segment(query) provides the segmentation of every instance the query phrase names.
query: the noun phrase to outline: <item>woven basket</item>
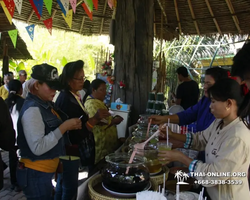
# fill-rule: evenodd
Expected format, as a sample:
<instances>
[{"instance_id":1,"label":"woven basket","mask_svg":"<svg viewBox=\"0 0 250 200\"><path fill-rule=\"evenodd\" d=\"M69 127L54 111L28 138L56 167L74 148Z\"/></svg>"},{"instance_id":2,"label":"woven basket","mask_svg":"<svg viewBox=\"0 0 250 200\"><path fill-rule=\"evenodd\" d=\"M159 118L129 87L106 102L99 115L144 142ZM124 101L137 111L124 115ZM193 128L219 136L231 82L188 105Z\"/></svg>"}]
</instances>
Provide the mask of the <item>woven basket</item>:
<instances>
[{"instance_id":1,"label":"woven basket","mask_svg":"<svg viewBox=\"0 0 250 200\"><path fill-rule=\"evenodd\" d=\"M106 196L95 191L94 186L95 186L99 183L102 182L102 178L100 174L91 178L88 183L88 192L91 200L136 200L136 198L124 198L110 197ZM157 191L158 187L158 186L153 180L149 180L151 181L151 190L156 191Z\"/></svg>"},{"instance_id":2,"label":"woven basket","mask_svg":"<svg viewBox=\"0 0 250 200\"><path fill-rule=\"evenodd\" d=\"M169 169L168 167L164 166L163 165L162 170L160 173L161 174L150 176L150 179L158 185L156 186L163 184L164 172L165 174L165 180L166 180L168 179Z\"/></svg>"}]
</instances>

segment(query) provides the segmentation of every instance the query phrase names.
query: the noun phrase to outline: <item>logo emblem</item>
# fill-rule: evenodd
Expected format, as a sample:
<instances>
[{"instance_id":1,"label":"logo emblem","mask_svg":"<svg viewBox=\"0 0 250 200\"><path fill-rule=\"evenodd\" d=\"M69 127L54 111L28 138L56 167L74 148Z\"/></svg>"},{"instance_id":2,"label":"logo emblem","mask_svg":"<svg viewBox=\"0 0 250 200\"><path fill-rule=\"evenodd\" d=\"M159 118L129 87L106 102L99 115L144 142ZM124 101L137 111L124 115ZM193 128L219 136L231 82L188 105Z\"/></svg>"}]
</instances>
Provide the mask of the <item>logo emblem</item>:
<instances>
[{"instance_id":1,"label":"logo emblem","mask_svg":"<svg viewBox=\"0 0 250 200\"><path fill-rule=\"evenodd\" d=\"M51 80L53 80L58 79L58 74L56 69L53 69L51 72Z\"/></svg>"},{"instance_id":2,"label":"logo emblem","mask_svg":"<svg viewBox=\"0 0 250 200\"><path fill-rule=\"evenodd\" d=\"M177 184L180 185L188 185L189 183L183 181L186 180L190 177L189 176L187 173L183 172L181 171L183 170L179 170L179 172L177 169L177 173L176 171L174 178L177 178Z\"/></svg>"}]
</instances>

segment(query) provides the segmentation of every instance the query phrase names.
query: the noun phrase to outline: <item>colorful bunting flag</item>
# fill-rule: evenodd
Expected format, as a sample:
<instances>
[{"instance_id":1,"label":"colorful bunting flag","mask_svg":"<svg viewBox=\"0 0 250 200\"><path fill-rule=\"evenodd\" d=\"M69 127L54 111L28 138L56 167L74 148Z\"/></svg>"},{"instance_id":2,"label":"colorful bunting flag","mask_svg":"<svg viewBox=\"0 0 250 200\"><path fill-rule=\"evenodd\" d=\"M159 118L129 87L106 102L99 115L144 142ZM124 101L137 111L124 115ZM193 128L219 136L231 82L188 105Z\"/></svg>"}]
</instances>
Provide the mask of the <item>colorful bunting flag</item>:
<instances>
[{"instance_id":1,"label":"colorful bunting flag","mask_svg":"<svg viewBox=\"0 0 250 200\"><path fill-rule=\"evenodd\" d=\"M70 28L71 30L72 24L73 12L72 8L71 10L69 10L66 16L66 18L62 12L62 15L63 17L66 22Z\"/></svg>"},{"instance_id":2,"label":"colorful bunting flag","mask_svg":"<svg viewBox=\"0 0 250 200\"><path fill-rule=\"evenodd\" d=\"M111 9L113 9L113 7L116 7L117 2L115 1L117 0L108 0L108 4Z\"/></svg>"},{"instance_id":3,"label":"colorful bunting flag","mask_svg":"<svg viewBox=\"0 0 250 200\"><path fill-rule=\"evenodd\" d=\"M87 7L90 12L93 12L93 1L91 0L84 0L85 3Z\"/></svg>"},{"instance_id":4,"label":"colorful bunting flag","mask_svg":"<svg viewBox=\"0 0 250 200\"><path fill-rule=\"evenodd\" d=\"M92 11L91 13L85 3L83 3L81 4L84 9L86 13L92 21L93 18Z\"/></svg>"},{"instance_id":5,"label":"colorful bunting flag","mask_svg":"<svg viewBox=\"0 0 250 200\"><path fill-rule=\"evenodd\" d=\"M69 0L57 0L57 2L59 5L64 15L66 16L69 8Z\"/></svg>"},{"instance_id":6,"label":"colorful bunting flag","mask_svg":"<svg viewBox=\"0 0 250 200\"><path fill-rule=\"evenodd\" d=\"M31 24L33 25L30 25L26 27L25 27L32 41L33 41L34 37L34 32L35 24Z\"/></svg>"},{"instance_id":7,"label":"colorful bunting flag","mask_svg":"<svg viewBox=\"0 0 250 200\"><path fill-rule=\"evenodd\" d=\"M7 18L10 23L11 25L12 23L12 18L4 2L2 1L0 1L2 7Z\"/></svg>"},{"instance_id":8,"label":"colorful bunting flag","mask_svg":"<svg viewBox=\"0 0 250 200\"><path fill-rule=\"evenodd\" d=\"M3 0L4 4L5 2L6 7L9 12L9 13L13 19L13 17L15 8L15 4L13 0Z\"/></svg>"},{"instance_id":9,"label":"colorful bunting flag","mask_svg":"<svg viewBox=\"0 0 250 200\"><path fill-rule=\"evenodd\" d=\"M96 10L98 10L98 0L93 0L93 3Z\"/></svg>"},{"instance_id":10,"label":"colorful bunting flag","mask_svg":"<svg viewBox=\"0 0 250 200\"><path fill-rule=\"evenodd\" d=\"M70 3L74 13L76 13L76 8L77 0L70 0Z\"/></svg>"},{"instance_id":11,"label":"colorful bunting flag","mask_svg":"<svg viewBox=\"0 0 250 200\"><path fill-rule=\"evenodd\" d=\"M50 18L43 21L43 22L51 35L52 35L52 18Z\"/></svg>"},{"instance_id":12,"label":"colorful bunting flag","mask_svg":"<svg viewBox=\"0 0 250 200\"><path fill-rule=\"evenodd\" d=\"M33 8L39 20L40 20L40 16L41 17L39 13L37 8L36 7L36 6L33 1L34 0L29 0L31 5L32 5Z\"/></svg>"},{"instance_id":13,"label":"colorful bunting flag","mask_svg":"<svg viewBox=\"0 0 250 200\"><path fill-rule=\"evenodd\" d=\"M42 16L43 6L43 0L33 0L34 3L40 15L41 16Z\"/></svg>"},{"instance_id":14,"label":"colorful bunting flag","mask_svg":"<svg viewBox=\"0 0 250 200\"><path fill-rule=\"evenodd\" d=\"M8 31L8 33L10 37L13 44L14 48L16 48L16 44L18 32L17 30L10 30L12 31Z\"/></svg>"},{"instance_id":15,"label":"colorful bunting flag","mask_svg":"<svg viewBox=\"0 0 250 200\"><path fill-rule=\"evenodd\" d=\"M52 4L52 0L44 0L44 3L50 15L51 15Z\"/></svg>"},{"instance_id":16,"label":"colorful bunting flag","mask_svg":"<svg viewBox=\"0 0 250 200\"><path fill-rule=\"evenodd\" d=\"M14 0L15 5L18 11L19 15L21 14L22 4L23 0Z\"/></svg>"}]
</instances>

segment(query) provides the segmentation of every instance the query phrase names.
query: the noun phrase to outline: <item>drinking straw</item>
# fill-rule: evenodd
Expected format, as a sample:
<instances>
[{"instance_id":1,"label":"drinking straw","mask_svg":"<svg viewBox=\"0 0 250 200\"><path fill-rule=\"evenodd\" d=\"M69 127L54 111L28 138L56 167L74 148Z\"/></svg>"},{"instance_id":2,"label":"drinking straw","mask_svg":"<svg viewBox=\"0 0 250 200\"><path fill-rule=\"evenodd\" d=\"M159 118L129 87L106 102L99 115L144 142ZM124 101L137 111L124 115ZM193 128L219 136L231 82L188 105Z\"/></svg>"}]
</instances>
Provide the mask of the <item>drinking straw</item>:
<instances>
[{"instance_id":1,"label":"drinking straw","mask_svg":"<svg viewBox=\"0 0 250 200\"><path fill-rule=\"evenodd\" d=\"M163 179L163 189L164 193L162 194L165 194L165 184L166 174L164 172Z\"/></svg>"},{"instance_id":2,"label":"drinking straw","mask_svg":"<svg viewBox=\"0 0 250 200\"><path fill-rule=\"evenodd\" d=\"M146 137L147 139L149 135L149 131L152 121L152 119L150 119L147 130Z\"/></svg>"},{"instance_id":3,"label":"drinking straw","mask_svg":"<svg viewBox=\"0 0 250 200\"><path fill-rule=\"evenodd\" d=\"M176 184L176 200L179 200L179 186L180 185Z\"/></svg>"},{"instance_id":4,"label":"drinking straw","mask_svg":"<svg viewBox=\"0 0 250 200\"><path fill-rule=\"evenodd\" d=\"M202 192L201 197L203 197L204 191L204 187L202 187L202 189L201 194Z\"/></svg>"},{"instance_id":5,"label":"drinking straw","mask_svg":"<svg viewBox=\"0 0 250 200\"><path fill-rule=\"evenodd\" d=\"M137 151L137 149L135 148L132 153L129 161L129 164L132 163L134 158ZM129 167L127 167L126 172L127 175L129 171Z\"/></svg>"},{"instance_id":6,"label":"drinking straw","mask_svg":"<svg viewBox=\"0 0 250 200\"><path fill-rule=\"evenodd\" d=\"M207 197L205 197L204 200L207 200Z\"/></svg>"},{"instance_id":7,"label":"drinking straw","mask_svg":"<svg viewBox=\"0 0 250 200\"><path fill-rule=\"evenodd\" d=\"M169 139L168 126L166 126L166 135L167 141L167 145L169 145Z\"/></svg>"},{"instance_id":8,"label":"drinking straw","mask_svg":"<svg viewBox=\"0 0 250 200\"><path fill-rule=\"evenodd\" d=\"M168 117L168 126L170 126L170 119Z\"/></svg>"},{"instance_id":9,"label":"drinking straw","mask_svg":"<svg viewBox=\"0 0 250 200\"><path fill-rule=\"evenodd\" d=\"M165 193L165 191L163 187L162 189L162 192L161 192L163 196Z\"/></svg>"},{"instance_id":10,"label":"drinking straw","mask_svg":"<svg viewBox=\"0 0 250 200\"><path fill-rule=\"evenodd\" d=\"M202 191L201 193L200 191L198 200L202 200Z\"/></svg>"}]
</instances>

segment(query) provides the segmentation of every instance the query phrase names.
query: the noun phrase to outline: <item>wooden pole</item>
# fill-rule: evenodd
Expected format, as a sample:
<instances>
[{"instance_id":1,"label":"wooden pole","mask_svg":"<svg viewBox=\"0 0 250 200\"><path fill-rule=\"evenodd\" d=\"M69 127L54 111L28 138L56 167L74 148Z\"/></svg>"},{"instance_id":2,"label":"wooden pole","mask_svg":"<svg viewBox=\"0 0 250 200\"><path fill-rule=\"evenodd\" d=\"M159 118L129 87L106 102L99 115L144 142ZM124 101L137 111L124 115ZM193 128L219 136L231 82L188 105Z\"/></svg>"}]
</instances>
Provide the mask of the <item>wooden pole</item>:
<instances>
[{"instance_id":1,"label":"wooden pole","mask_svg":"<svg viewBox=\"0 0 250 200\"><path fill-rule=\"evenodd\" d=\"M152 83L153 48L154 10L154 0L122 0L117 2L116 14L115 45L115 73L114 71L115 79L114 90L112 98L114 102L118 97L125 103L132 105L132 110L130 115L132 124L136 123L140 114L146 113L146 108L148 97L148 92L151 91ZM124 81L126 86L125 89L119 89L119 81Z\"/></svg>"}]
</instances>

